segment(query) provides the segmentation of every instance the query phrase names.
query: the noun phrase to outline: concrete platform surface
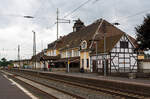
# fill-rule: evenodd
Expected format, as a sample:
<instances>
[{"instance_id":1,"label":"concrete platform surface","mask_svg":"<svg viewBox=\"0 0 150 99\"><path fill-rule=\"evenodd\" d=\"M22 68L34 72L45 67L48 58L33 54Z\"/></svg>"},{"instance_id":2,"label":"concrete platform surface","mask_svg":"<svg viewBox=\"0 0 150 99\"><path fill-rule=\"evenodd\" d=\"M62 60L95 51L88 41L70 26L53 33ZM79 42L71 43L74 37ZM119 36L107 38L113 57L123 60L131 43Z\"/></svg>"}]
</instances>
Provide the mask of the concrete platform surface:
<instances>
[{"instance_id":1,"label":"concrete platform surface","mask_svg":"<svg viewBox=\"0 0 150 99\"><path fill-rule=\"evenodd\" d=\"M13 83L3 76L1 72L0 75L0 99L32 99L27 95Z\"/></svg>"}]
</instances>

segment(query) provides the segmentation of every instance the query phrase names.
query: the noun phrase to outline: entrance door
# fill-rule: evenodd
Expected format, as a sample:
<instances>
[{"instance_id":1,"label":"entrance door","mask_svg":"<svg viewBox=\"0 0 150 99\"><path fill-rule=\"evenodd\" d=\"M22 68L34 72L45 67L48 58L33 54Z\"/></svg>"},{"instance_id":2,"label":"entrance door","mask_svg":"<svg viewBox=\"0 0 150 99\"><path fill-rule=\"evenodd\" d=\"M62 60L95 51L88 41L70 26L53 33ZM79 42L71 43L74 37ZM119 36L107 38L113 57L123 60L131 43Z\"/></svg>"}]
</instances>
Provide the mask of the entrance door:
<instances>
[{"instance_id":1,"label":"entrance door","mask_svg":"<svg viewBox=\"0 0 150 99\"><path fill-rule=\"evenodd\" d=\"M108 74L108 60L105 60L106 62L106 74ZM103 62L103 69L102 70L104 75L104 61Z\"/></svg>"},{"instance_id":2,"label":"entrance door","mask_svg":"<svg viewBox=\"0 0 150 99\"><path fill-rule=\"evenodd\" d=\"M93 71L93 72L97 72L96 61L97 60L93 60L92 62L93 68L92 67Z\"/></svg>"}]
</instances>

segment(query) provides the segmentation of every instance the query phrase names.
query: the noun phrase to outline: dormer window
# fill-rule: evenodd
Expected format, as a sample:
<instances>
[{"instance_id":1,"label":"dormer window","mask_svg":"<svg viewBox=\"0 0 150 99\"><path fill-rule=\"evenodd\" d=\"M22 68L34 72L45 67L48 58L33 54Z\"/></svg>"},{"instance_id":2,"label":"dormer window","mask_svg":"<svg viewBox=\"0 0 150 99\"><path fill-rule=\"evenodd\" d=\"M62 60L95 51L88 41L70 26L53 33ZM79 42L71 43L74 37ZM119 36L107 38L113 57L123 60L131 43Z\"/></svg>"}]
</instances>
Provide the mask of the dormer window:
<instances>
[{"instance_id":1,"label":"dormer window","mask_svg":"<svg viewBox=\"0 0 150 99\"><path fill-rule=\"evenodd\" d=\"M128 42L126 41L120 41L120 48L128 48Z\"/></svg>"},{"instance_id":2,"label":"dormer window","mask_svg":"<svg viewBox=\"0 0 150 99\"><path fill-rule=\"evenodd\" d=\"M81 49L86 49L87 47L87 42L85 40L81 42Z\"/></svg>"},{"instance_id":3,"label":"dormer window","mask_svg":"<svg viewBox=\"0 0 150 99\"><path fill-rule=\"evenodd\" d=\"M76 28L73 28L73 32L76 32Z\"/></svg>"}]
</instances>

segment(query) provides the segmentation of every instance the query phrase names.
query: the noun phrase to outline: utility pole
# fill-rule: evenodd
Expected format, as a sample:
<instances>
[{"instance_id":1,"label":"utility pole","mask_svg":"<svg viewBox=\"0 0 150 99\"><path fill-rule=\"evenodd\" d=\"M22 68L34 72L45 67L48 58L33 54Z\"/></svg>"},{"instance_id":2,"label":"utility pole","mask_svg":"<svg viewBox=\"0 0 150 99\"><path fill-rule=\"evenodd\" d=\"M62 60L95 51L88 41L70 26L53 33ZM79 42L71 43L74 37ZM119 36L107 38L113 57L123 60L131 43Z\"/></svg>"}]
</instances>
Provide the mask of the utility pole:
<instances>
[{"instance_id":1,"label":"utility pole","mask_svg":"<svg viewBox=\"0 0 150 99\"><path fill-rule=\"evenodd\" d=\"M103 27L104 31L103 29L104 33L104 53L103 57L104 67L104 76L108 76L107 75L106 71L107 73L106 67L106 26L104 22L104 29Z\"/></svg>"},{"instance_id":2,"label":"utility pole","mask_svg":"<svg viewBox=\"0 0 150 99\"><path fill-rule=\"evenodd\" d=\"M104 53L103 57L104 65L104 76L107 76L107 72L106 61L107 56L106 49L106 26L110 26L111 25L106 25L104 22L104 29L103 27L104 31L103 29L104 33ZM116 22L117 23L112 23L112 25L120 25L120 24Z\"/></svg>"},{"instance_id":3,"label":"utility pole","mask_svg":"<svg viewBox=\"0 0 150 99\"><path fill-rule=\"evenodd\" d=\"M20 45L18 45L18 55L19 67L20 69Z\"/></svg>"},{"instance_id":4,"label":"utility pole","mask_svg":"<svg viewBox=\"0 0 150 99\"><path fill-rule=\"evenodd\" d=\"M58 7L57 9L57 13L56 11L57 15L56 21L57 27L57 41L58 39L58 31L59 33L58 29L59 27L58 26L59 14Z\"/></svg>"},{"instance_id":5,"label":"utility pole","mask_svg":"<svg viewBox=\"0 0 150 99\"><path fill-rule=\"evenodd\" d=\"M104 76L108 75L106 73L106 36L104 32L104 58L103 56L104 60Z\"/></svg>"},{"instance_id":6,"label":"utility pole","mask_svg":"<svg viewBox=\"0 0 150 99\"><path fill-rule=\"evenodd\" d=\"M33 55L35 58L34 63L34 67L36 70L36 36L35 31L31 31L33 32Z\"/></svg>"},{"instance_id":7,"label":"utility pole","mask_svg":"<svg viewBox=\"0 0 150 99\"><path fill-rule=\"evenodd\" d=\"M88 40L91 42L95 42L96 44L96 50L95 48L96 54L96 68L98 72L98 41L101 41L97 39L94 40Z\"/></svg>"},{"instance_id":8,"label":"utility pole","mask_svg":"<svg viewBox=\"0 0 150 99\"><path fill-rule=\"evenodd\" d=\"M57 7L57 13L56 11L57 16L56 20L57 28L57 41L59 38L59 23L70 23L70 20L64 19L60 19L59 16L59 9Z\"/></svg>"},{"instance_id":9,"label":"utility pole","mask_svg":"<svg viewBox=\"0 0 150 99\"><path fill-rule=\"evenodd\" d=\"M57 16L56 20L57 28L57 41L59 38L59 23L70 23L70 20L64 19L60 19L59 16L59 11L57 7L57 13L56 11ZM67 70L69 73L69 64L68 64L67 68L68 66ZM71 62L68 61L67 59L67 63L69 63Z\"/></svg>"},{"instance_id":10,"label":"utility pole","mask_svg":"<svg viewBox=\"0 0 150 99\"><path fill-rule=\"evenodd\" d=\"M97 71L98 73L98 54L97 49L98 51L97 47L98 48L97 44L98 40L96 42L96 61Z\"/></svg>"}]
</instances>

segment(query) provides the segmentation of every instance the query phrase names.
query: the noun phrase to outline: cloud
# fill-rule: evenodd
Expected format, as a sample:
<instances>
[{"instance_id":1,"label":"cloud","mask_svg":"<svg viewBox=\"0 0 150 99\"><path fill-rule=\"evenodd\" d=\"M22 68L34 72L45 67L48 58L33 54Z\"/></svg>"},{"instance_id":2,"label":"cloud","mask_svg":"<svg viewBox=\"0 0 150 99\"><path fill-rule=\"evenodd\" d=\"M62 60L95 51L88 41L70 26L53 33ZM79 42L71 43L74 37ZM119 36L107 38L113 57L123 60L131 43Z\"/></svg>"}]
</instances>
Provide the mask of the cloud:
<instances>
[{"instance_id":1,"label":"cloud","mask_svg":"<svg viewBox=\"0 0 150 99\"><path fill-rule=\"evenodd\" d=\"M37 51L39 52L42 48L46 48L48 43L52 42L52 41L56 40L56 25L53 24L56 22L56 10L58 7L60 12L58 17L62 18L69 13L79 6L81 4L85 2L87 0L31 0L2 0L0 4L0 23L1 21L0 28L0 58L2 57L6 57L9 59L17 59L17 47L19 43L21 47L21 57L24 58L28 58L32 56L33 35L32 31L33 29L36 33L37 39L36 37L37 43ZM135 36L135 32L134 27L142 23L143 19L143 17L149 11L146 11L138 15L133 15L136 13L146 10L150 9L149 7L150 1L148 0L140 1L142 0L112 0L114 1L106 0L91 0L91 1L66 18L67 19L71 19L72 23L68 24L69 23L62 24L61 22L59 25L59 36L67 35L68 33L72 32L72 31L73 21L79 18L87 25L92 23L96 20L100 18L103 18L110 22L114 22L116 21L120 23L122 25L118 26L118 28L133 36ZM36 17L33 19L26 19L22 16L29 15ZM129 16L132 15L134 16L126 18L126 16Z\"/></svg>"}]
</instances>

